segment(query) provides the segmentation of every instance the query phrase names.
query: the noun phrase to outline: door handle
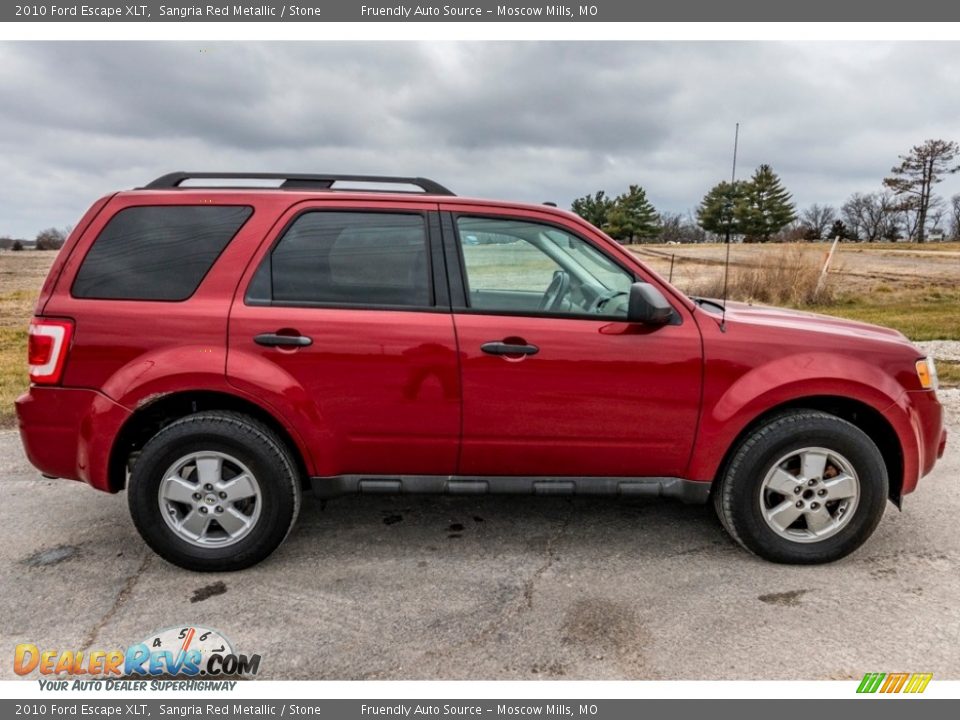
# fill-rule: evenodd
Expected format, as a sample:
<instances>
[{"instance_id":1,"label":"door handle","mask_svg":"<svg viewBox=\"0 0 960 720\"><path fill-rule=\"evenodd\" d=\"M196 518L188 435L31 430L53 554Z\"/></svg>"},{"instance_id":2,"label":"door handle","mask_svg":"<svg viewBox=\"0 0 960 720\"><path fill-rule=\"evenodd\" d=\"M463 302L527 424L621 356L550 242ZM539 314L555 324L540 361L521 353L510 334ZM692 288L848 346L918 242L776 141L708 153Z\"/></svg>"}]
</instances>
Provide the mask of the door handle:
<instances>
[{"instance_id":1,"label":"door handle","mask_svg":"<svg viewBox=\"0 0 960 720\"><path fill-rule=\"evenodd\" d=\"M300 335L290 335L274 333L265 333L254 336L254 342L259 345L270 347L303 347L311 345L313 341L311 337Z\"/></svg>"},{"instance_id":2,"label":"door handle","mask_svg":"<svg viewBox=\"0 0 960 720\"><path fill-rule=\"evenodd\" d=\"M486 342L481 346L481 350L485 353L493 355L504 355L508 356L513 355L532 355L537 353L539 349L536 345L528 344L514 344L500 341Z\"/></svg>"}]
</instances>

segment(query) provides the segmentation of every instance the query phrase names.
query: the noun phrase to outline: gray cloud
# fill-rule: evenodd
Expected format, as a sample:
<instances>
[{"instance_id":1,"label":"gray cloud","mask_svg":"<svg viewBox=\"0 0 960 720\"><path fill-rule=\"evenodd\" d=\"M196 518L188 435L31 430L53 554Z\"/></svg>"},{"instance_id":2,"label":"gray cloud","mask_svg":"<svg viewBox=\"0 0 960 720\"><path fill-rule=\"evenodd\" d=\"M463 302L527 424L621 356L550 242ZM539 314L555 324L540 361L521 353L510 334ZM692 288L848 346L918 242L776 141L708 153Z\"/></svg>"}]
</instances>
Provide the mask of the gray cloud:
<instances>
[{"instance_id":1,"label":"gray cloud","mask_svg":"<svg viewBox=\"0 0 960 720\"><path fill-rule=\"evenodd\" d=\"M745 175L762 162L773 164L801 206L814 202L839 204L853 192L879 189L882 176L910 146L932 136L960 140L960 43L458 43L6 43L0 43L0 234L30 237L45 226L72 224L95 198L112 190L133 187L172 169L323 171L429 175L462 194L567 204L575 197L602 188L615 195L630 183L644 184L659 209L683 212L695 206L708 187L727 176L734 122L742 122L741 171ZM937 187L943 196L960 192L960 176Z\"/></svg>"}]
</instances>

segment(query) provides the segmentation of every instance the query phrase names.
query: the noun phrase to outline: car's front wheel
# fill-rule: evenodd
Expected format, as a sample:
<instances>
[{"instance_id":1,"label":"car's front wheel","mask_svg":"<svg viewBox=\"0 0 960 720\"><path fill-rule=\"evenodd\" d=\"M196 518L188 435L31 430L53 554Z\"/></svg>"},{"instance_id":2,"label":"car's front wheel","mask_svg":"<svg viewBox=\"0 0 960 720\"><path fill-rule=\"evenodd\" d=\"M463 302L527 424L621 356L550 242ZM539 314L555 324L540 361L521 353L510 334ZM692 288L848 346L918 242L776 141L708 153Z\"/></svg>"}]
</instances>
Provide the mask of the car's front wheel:
<instances>
[{"instance_id":1,"label":"car's front wheel","mask_svg":"<svg viewBox=\"0 0 960 720\"><path fill-rule=\"evenodd\" d=\"M738 543L760 556L776 562L806 564L830 562L853 552L873 533L883 515L888 492L888 474L882 455L870 437L846 420L820 411L794 410L774 417L750 433L735 450L714 492L714 504L723 525Z\"/></svg>"},{"instance_id":2,"label":"car's front wheel","mask_svg":"<svg viewBox=\"0 0 960 720\"><path fill-rule=\"evenodd\" d=\"M300 504L300 482L295 463L283 441L268 427L246 415L213 410L184 417L163 428L146 443L131 472L128 488L128 503L135 526L149 546L168 561L187 569L201 571L225 571L246 568L267 557L282 543L294 523Z\"/></svg>"}]
</instances>

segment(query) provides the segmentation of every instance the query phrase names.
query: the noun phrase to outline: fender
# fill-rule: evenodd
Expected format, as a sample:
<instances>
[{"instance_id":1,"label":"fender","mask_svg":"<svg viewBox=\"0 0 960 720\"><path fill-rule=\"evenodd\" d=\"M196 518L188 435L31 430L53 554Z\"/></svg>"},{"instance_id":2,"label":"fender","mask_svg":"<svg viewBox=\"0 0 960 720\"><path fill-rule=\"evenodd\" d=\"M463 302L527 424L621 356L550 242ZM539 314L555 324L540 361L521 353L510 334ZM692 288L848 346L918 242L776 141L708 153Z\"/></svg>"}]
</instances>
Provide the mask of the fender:
<instances>
[{"instance_id":1,"label":"fender","mask_svg":"<svg viewBox=\"0 0 960 720\"><path fill-rule=\"evenodd\" d=\"M724 389L721 377L712 376L708 360L704 397L704 403L697 443L688 471L688 478L708 482L714 479L725 456L738 436L757 418L776 407L807 398L833 396L855 400L874 409L890 422L898 437L906 459L913 435L907 416L894 408L906 391L895 379L878 367L862 360L827 352L809 352L783 356L749 370Z\"/></svg>"},{"instance_id":2,"label":"fender","mask_svg":"<svg viewBox=\"0 0 960 720\"><path fill-rule=\"evenodd\" d=\"M327 420L323 417L314 400L298 380L279 365L261 356L234 346L229 350L229 373L223 380L232 392L270 404L272 414L294 433L298 439L301 454L310 474L315 476L336 474L336 459L339 455L337 437Z\"/></svg>"},{"instance_id":3,"label":"fender","mask_svg":"<svg viewBox=\"0 0 960 720\"><path fill-rule=\"evenodd\" d=\"M104 385L103 392L118 404L130 411L131 415L168 395L193 392L217 392L237 397L259 407L277 421L290 435L309 472L314 473L314 459L309 450L311 446L303 433L304 423L296 421L297 414L292 411L291 399L287 394L291 378L284 384L269 376L265 369L258 369L251 383L234 385L228 381L225 374L227 353L225 348L206 345L187 345L174 348L165 348L141 355L112 375ZM171 372L171 368L190 368L182 372ZM276 376L280 368L268 365ZM323 423L319 418L314 420L319 428ZM183 361L186 356L191 358L189 363Z\"/></svg>"}]
</instances>

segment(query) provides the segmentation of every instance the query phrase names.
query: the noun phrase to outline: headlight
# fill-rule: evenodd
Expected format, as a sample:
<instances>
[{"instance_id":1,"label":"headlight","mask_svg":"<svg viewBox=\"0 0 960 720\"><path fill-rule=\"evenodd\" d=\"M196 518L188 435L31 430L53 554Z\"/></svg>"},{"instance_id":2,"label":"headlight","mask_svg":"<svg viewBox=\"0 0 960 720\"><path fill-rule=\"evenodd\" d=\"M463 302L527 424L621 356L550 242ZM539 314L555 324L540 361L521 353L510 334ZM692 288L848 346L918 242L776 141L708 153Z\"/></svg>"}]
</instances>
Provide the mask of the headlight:
<instances>
[{"instance_id":1,"label":"headlight","mask_svg":"<svg viewBox=\"0 0 960 720\"><path fill-rule=\"evenodd\" d=\"M916 362L916 370L919 381L923 389L934 390L938 390L938 377L935 364L932 357L928 357Z\"/></svg>"}]
</instances>

